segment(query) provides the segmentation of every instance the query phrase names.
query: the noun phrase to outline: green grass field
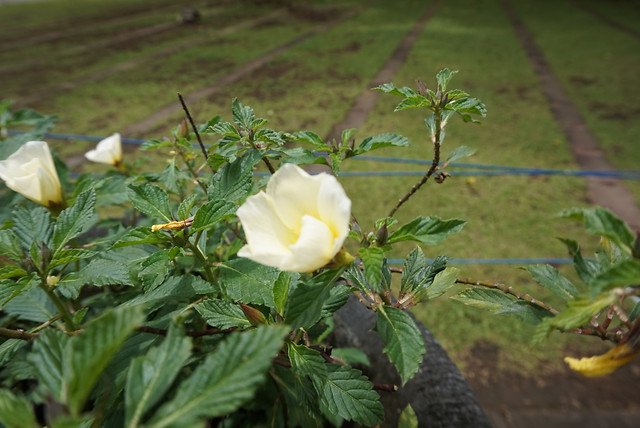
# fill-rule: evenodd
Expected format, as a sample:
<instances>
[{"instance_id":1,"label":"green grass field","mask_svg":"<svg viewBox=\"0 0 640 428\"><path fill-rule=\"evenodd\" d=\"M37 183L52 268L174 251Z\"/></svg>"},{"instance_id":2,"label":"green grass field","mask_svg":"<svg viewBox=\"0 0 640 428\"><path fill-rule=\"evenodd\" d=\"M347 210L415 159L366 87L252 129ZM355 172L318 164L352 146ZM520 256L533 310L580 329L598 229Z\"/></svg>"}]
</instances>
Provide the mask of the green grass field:
<instances>
[{"instance_id":1,"label":"green grass field","mask_svg":"<svg viewBox=\"0 0 640 428\"><path fill-rule=\"evenodd\" d=\"M267 2L203 2L203 11L217 9L193 26L176 26L172 31L74 55L76 47L134 30L173 21L182 2L154 2L147 15L135 15L151 5L151 1L84 1L81 7L71 0L54 0L40 4L0 6L0 41L14 41L70 27L79 35L56 41L0 51L0 66L17 68L0 76L2 97L19 100L134 58L145 58L165 48L193 40L199 41L169 56L142 61L140 65L50 96L30 107L60 117L54 132L106 136L144 119L176 99L176 91L188 94L209 86L246 63L326 23L356 6L367 5L358 14L296 45L257 70L190 107L199 123L219 114L229 120L231 100L235 97L252 107L276 129L285 131L310 130L324 136L341 119L431 3L414 0L370 2L318 0L281 13L271 21L247 30L218 35L220 30L278 9ZM443 154L462 144L478 149L470 163L577 170L559 125L554 120L537 78L498 0L451 0L442 3L419 37L393 81L398 86L415 86L416 78L433 88L437 71L446 67L461 71L450 84L483 100L489 113L480 127L454 120L448 127ZM564 208L589 205L583 179L558 176L455 177L440 185L430 181L397 215L404 222L420 214L468 220L465 230L436 247L423 248L428 258L442 254L455 258L518 258L567 257L564 247L555 237L572 237L592 249L596 243L575 224L553 217ZM511 1L611 162L619 169L636 169L640 157L638 109L632 102L639 96L640 41L566 1ZM473 358L472 349L477 342L488 341L500 346L499 367L528 374L558 370L565 349L581 352L599 345L593 341L557 335L533 350L528 342L532 327L442 298L413 310L461 366ZM422 111L411 110L393 113L397 98L383 94L357 137L396 131L411 139L412 148L377 151L378 156L432 159ZM419 177L341 178L353 202L353 213L365 230L386 214ZM549 298L517 265L460 265L460 276L503 282L527 292ZM629 1L618 1L615 8L603 8L598 1L586 2L595 12L629 27L640 19L640 10ZM418 166L354 160L344 164L344 171L419 171ZM87 150L90 142L53 143L62 157ZM163 137L182 119L178 112L147 137ZM401 259L413 248L406 244L391 255ZM627 182L635 197L640 199L640 184ZM112 20L123 14L134 18L119 23ZM561 272L571 275L570 267L560 266ZM162 156L156 156L157 168L162 168Z\"/></svg>"}]
</instances>

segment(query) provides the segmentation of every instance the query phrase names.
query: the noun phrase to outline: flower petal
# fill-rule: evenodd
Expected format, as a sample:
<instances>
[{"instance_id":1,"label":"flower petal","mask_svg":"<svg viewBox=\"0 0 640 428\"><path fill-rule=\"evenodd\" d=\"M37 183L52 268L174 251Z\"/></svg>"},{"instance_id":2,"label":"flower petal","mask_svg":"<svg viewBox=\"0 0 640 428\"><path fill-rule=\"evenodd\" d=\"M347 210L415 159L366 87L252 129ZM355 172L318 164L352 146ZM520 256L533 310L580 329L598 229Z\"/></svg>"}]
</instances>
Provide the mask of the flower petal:
<instances>
[{"instance_id":1,"label":"flower petal","mask_svg":"<svg viewBox=\"0 0 640 428\"><path fill-rule=\"evenodd\" d=\"M98 143L95 149L89 151L84 155L87 159L94 162L115 165L122 160L122 156L121 137L119 133L116 133L102 140Z\"/></svg>"},{"instance_id":2,"label":"flower petal","mask_svg":"<svg viewBox=\"0 0 640 428\"><path fill-rule=\"evenodd\" d=\"M269 266L279 267L283 259L290 256L289 246L297 241L297 235L283 223L276 213L272 200L265 192L261 192L256 195L249 197L245 203L238 209L237 214L242 224L248 243L239 251L238 255Z\"/></svg>"},{"instance_id":3,"label":"flower petal","mask_svg":"<svg viewBox=\"0 0 640 428\"><path fill-rule=\"evenodd\" d=\"M351 201L347 196L343 188L334 176L326 175L321 184L318 195L319 219L329 227L335 239L333 243L333 249L334 255L341 248L348 234L351 215Z\"/></svg>"},{"instance_id":4,"label":"flower petal","mask_svg":"<svg viewBox=\"0 0 640 428\"><path fill-rule=\"evenodd\" d=\"M290 259L283 262L282 270L287 270L299 272L311 272L324 266L332 259L335 254L332 250L334 238L330 229L321 221L312 216L306 215L302 217L302 225L299 238L297 242L289 247L292 255Z\"/></svg>"},{"instance_id":5,"label":"flower petal","mask_svg":"<svg viewBox=\"0 0 640 428\"><path fill-rule=\"evenodd\" d=\"M293 164L285 164L272 176L268 183L266 193L274 200L277 211L283 222L295 230L300 230L302 223L302 217L305 215L311 215L317 218L319 214L317 196L321 185L322 179L321 175L316 176L312 176L307 173L301 168Z\"/></svg>"}]
</instances>

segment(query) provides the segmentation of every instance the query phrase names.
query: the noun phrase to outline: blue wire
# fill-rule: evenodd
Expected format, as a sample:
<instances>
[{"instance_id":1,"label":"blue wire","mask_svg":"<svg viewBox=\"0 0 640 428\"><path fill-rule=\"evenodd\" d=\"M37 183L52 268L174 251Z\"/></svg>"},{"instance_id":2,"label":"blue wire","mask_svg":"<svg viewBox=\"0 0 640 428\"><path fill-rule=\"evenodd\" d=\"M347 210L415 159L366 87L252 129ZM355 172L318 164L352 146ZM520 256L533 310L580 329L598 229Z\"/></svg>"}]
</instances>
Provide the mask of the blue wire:
<instances>
[{"instance_id":1,"label":"blue wire","mask_svg":"<svg viewBox=\"0 0 640 428\"><path fill-rule=\"evenodd\" d=\"M566 258L533 258L529 259L525 258L489 258L485 259L477 258L469 258L467 259L450 259L446 262L449 264L480 264L484 265L507 264L511 265L518 264L548 264L553 265L572 264L574 259ZM404 263L404 259L387 259L388 264L396 265ZM430 264L433 263L434 259L425 259L426 263Z\"/></svg>"}]
</instances>

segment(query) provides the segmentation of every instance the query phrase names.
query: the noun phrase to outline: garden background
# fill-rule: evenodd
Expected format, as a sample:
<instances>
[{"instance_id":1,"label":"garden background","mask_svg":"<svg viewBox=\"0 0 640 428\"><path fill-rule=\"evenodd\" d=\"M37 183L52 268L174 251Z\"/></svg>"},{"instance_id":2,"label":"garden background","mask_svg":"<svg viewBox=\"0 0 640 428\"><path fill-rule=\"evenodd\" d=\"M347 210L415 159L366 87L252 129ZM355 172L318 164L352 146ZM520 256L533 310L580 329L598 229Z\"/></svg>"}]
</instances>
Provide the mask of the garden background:
<instances>
[{"instance_id":1,"label":"garden background","mask_svg":"<svg viewBox=\"0 0 640 428\"><path fill-rule=\"evenodd\" d=\"M421 214L467 219L466 229L435 248L424 248L427 257L445 254L460 263L461 275L505 283L526 291L542 292L521 268L529 261L547 259L569 277L573 275L564 246L554 236L571 237L589 246L597 244L578 226L553 216L564 208L604 203L640 230L639 182L547 171L634 170L640 159L638 108L640 57L640 4L631 0L535 1L498 0L400 1L278 1L52 0L0 6L0 98L14 100L13 108L27 107L60 117L49 142L75 173L107 170L84 162L83 154L95 143L76 136L103 137L119 131L124 138L139 139L167 137L184 116L175 92L182 92L197 122L219 114L228 119L231 101L235 97L269 120L272 128L285 131L308 130L331 137L345 128L358 127L358 137L394 131L411 139L411 149L387 149L375 154L388 160L358 160L346 165L341 182L352 199L357 220L369 224L394 204L397 198L425 169L423 165L388 161L396 158L430 160L431 148L419 112L392 113L396 100L368 90L384 82L413 87L419 78L429 87L436 72L446 67L460 71L453 86L470 92L487 104L488 115L480 127L450 123L446 145L464 144L477 149L472 164L510 167L505 169L456 168L442 186L430 182L400 214L402 222ZM443 298L413 310L459 365L495 426L632 426L640 420L640 406L633 393L640 378L640 365L636 362L603 379L587 380L568 372L561 357L592 355L606 348L595 340L555 335L534 349L529 345L530 327ZM182 23L181 8L196 8L201 18L195 23ZM142 166L156 171L166 160L158 155ZM145 156L132 144L125 155L127 162Z\"/></svg>"}]
</instances>

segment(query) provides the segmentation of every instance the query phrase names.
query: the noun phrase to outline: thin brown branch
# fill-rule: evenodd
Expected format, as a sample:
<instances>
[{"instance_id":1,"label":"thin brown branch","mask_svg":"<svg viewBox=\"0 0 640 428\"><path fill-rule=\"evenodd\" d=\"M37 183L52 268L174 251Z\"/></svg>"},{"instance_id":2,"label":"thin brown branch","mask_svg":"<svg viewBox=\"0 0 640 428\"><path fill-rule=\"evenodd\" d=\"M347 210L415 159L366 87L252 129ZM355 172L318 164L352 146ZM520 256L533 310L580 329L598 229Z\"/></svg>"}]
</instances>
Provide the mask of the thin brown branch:
<instances>
[{"instance_id":1,"label":"thin brown branch","mask_svg":"<svg viewBox=\"0 0 640 428\"><path fill-rule=\"evenodd\" d=\"M30 341L39 336L39 333L31 333L21 329L15 330L10 329L2 327L0 327L0 336L9 339L18 339L28 341Z\"/></svg>"},{"instance_id":2,"label":"thin brown branch","mask_svg":"<svg viewBox=\"0 0 640 428\"><path fill-rule=\"evenodd\" d=\"M455 283L479 286L489 288L496 289L506 294L512 295L518 299L534 304L543 308L555 315L559 313L556 309L534 298L528 294L519 292L512 287L504 284L477 280L469 278L457 278Z\"/></svg>"},{"instance_id":3,"label":"thin brown branch","mask_svg":"<svg viewBox=\"0 0 640 428\"><path fill-rule=\"evenodd\" d=\"M185 335L191 337L199 337L211 335L223 334L227 334L239 329L232 327L234 328L224 329L213 328L201 331L185 332ZM139 332L154 334L159 335L166 336L168 330L162 329L146 326L138 326L135 330Z\"/></svg>"},{"instance_id":4,"label":"thin brown branch","mask_svg":"<svg viewBox=\"0 0 640 428\"><path fill-rule=\"evenodd\" d=\"M373 388L374 390L390 392L395 392L399 390L398 386L394 384L385 384L373 382Z\"/></svg>"},{"instance_id":5,"label":"thin brown branch","mask_svg":"<svg viewBox=\"0 0 640 428\"><path fill-rule=\"evenodd\" d=\"M199 134L196 126L192 117L180 92L177 93L177 94L187 117L194 131L199 144L202 151L204 155L205 159L208 159L208 155L205 147Z\"/></svg>"}]
</instances>

